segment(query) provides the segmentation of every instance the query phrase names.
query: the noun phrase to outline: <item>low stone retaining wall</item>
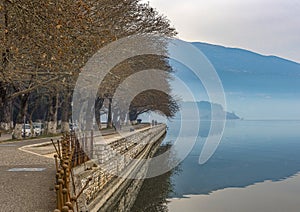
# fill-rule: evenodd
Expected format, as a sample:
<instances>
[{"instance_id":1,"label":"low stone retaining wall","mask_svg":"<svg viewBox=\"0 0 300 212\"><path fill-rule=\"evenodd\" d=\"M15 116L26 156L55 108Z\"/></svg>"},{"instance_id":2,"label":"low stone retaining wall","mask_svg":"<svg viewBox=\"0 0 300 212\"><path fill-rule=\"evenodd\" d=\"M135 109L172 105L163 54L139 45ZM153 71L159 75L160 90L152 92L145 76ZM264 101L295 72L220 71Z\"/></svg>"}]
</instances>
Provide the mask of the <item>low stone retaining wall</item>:
<instances>
[{"instance_id":1,"label":"low stone retaining wall","mask_svg":"<svg viewBox=\"0 0 300 212\"><path fill-rule=\"evenodd\" d=\"M135 191L139 189L143 182L142 178L146 175L148 168L148 163L141 160L132 160L135 159L146 159L153 156L153 155L160 144L160 139L166 132L166 125L161 124L156 126L151 127L126 134L124 137L107 139L99 138L95 137L93 143L93 155L94 159L80 166L73 169L73 180L72 184L76 189L77 194L90 178L91 181L78 200L78 211L108 211L117 207L119 211L127 211L134 202L134 196L130 198L124 198L124 190L126 194L130 193L130 189ZM133 178L138 178L142 180L133 180ZM116 204L116 202L120 202L120 204Z\"/></svg>"}]
</instances>

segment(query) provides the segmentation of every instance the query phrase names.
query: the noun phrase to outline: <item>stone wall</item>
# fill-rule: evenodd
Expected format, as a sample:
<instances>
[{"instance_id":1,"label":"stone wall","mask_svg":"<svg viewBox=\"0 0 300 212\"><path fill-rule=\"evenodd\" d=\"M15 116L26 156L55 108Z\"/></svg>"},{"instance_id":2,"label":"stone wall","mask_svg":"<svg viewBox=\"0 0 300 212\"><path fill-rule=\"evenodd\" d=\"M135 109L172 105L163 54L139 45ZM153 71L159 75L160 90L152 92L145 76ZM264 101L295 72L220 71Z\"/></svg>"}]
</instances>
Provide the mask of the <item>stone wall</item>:
<instances>
[{"instance_id":1,"label":"stone wall","mask_svg":"<svg viewBox=\"0 0 300 212\"><path fill-rule=\"evenodd\" d=\"M132 160L135 159L145 159L151 157L155 152L161 141L160 138L166 133L166 125L161 124L161 125L151 127L124 134L118 138L116 137L106 139L94 137L93 146L93 160L73 169L74 175L74 180L71 185L76 187L76 194L78 194L82 187L85 185L89 178L92 178L87 187L83 192L78 201L79 205L79 211L107 211L113 207L118 207L118 211L126 211L129 205L134 202L134 197L124 199L124 191L130 189L138 191L143 181L142 178L147 174L148 164L142 160ZM134 180L131 178L139 178L142 180ZM118 200L120 204L115 205Z\"/></svg>"}]
</instances>

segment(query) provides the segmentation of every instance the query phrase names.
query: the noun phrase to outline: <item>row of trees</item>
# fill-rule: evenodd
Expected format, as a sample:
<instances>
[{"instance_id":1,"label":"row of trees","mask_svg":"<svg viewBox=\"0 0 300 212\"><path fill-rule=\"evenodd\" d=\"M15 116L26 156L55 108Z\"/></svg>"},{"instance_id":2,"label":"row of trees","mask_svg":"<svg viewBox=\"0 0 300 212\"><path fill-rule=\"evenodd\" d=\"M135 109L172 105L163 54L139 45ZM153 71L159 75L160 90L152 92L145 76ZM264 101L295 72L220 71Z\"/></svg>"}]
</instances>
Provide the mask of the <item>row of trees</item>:
<instances>
[{"instance_id":1,"label":"row of trees","mask_svg":"<svg viewBox=\"0 0 300 212\"><path fill-rule=\"evenodd\" d=\"M56 133L58 120L60 121L62 131L68 131L71 114L71 104L74 87L81 69L92 55L105 45L122 38L139 33L155 33L166 36L174 36L176 33L164 16L159 15L156 11L147 4L142 3L138 0L2 0L0 4L0 49L1 53L0 78L0 118L1 128L8 130L13 128L13 137L21 138L21 131L24 117L28 120L42 120L46 122L48 133ZM132 58L123 62L114 68L99 87L99 91L94 104L97 124L100 124L100 112L106 106L108 113L108 125L111 126L113 119L125 120L126 115L119 108L117 103L113 104L112 97L116 88L131 74L149 67L163 69L168 74L171 70L166 59L159 56L147 55L136 58ZM153 90L149 90L138 95L130 105L130 112L128 116L132 120L136 119L139 114L150 111L158 111L171 118L179 108L176 102L169 94ZM162 83L169 87L167 74L162 79Z\"/></svg>"}]
</instances>

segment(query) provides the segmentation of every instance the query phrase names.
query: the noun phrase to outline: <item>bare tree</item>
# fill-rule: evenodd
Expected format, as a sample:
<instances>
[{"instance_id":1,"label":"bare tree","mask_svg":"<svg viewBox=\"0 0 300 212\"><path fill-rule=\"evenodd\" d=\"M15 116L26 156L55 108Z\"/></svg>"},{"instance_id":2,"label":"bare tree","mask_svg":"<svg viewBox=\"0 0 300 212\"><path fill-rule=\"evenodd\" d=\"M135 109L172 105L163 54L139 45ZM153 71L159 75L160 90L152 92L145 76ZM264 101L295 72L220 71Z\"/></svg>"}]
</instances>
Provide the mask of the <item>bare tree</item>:
<instances>
[{"instance_id":1,"label":"bare tree","mask_svg":"<svg viewBox=\"0 0 300 212\"><path fill-rule=\"evenodd\" d=\"M32 92L39 88L44 88L54 95L49 95L49 123L53 123L51 128L55 129L55 123L57 123L58 108L61 104L62 131L68 131L72 95L76 81L81 69L92 55L102 47L109 43L124 37L138 33L157 33L171 37L177 33L170 25L166 18L160 15L147 4L141 4L139 0L118 0L114 1L106 0L68 0L60 1L46 0L42 1L38 0L3 0L0 4L0 20L1 32L0 50L2 54L0 77L0 89L1 93L0 104L1 108L10 101L18 101L20 105L15 123L14 136L20 139L22 123L27 112L28 101ZM112 95L114 90L106 88L99 95L95 109L98 114L103 104L104 93ZM124 69L119 73L123 78L132 73L135 68L129 67L128 69ZM107 86L110 88L122 81L109 78ZM5 114L9 112L1 112L1 118ZM98 117L96 122L101 122Z\"/></svg>"}]
</instances>

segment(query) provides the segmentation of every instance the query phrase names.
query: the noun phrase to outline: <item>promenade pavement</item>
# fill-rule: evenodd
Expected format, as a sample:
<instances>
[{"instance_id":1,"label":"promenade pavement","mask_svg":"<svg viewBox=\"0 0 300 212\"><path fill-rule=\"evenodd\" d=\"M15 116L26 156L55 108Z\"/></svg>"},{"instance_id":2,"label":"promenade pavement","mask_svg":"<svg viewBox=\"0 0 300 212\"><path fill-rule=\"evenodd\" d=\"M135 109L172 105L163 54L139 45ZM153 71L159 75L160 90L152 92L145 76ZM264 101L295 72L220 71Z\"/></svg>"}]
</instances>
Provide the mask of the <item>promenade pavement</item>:
<instances>
[{"instance_id":1,"label":"promenade pavement","mask_svg":"<svg viewBox=\"0 0 300 212\"><path fill-rule=\"evenodd\" d=\"M55 162L53 158L55 150L51 143L51 138L42 138L14 141L10 142L11 136L10 134L2 134L0 138L0 208L0 212L41 212L54 211L56 204L56 195L54 190L56 169L55 171ZM112 138L117 136L115 130L111 129L112 130L103 130L102 133L106 138ZM150 126L146 124L142 124L134 127L136 130ZM54 137L53 140L59 139L61 137ZM130 132L130 127L126 131Z\"/></svg>"},{"instance_id":2,"label":"promenade pavement","mask_svg":"<svg viewBox=\"0 0 300 212\"><path fill-rule=\"evenodd\" d=\"M0 198L0 212L42 212L53 211L56 205L54 188L55 180L55 164L54 159L41 156L20 150L24 146L42 143L45 142L50 141L50 138L42 138L44 139L27 140L11 142L4 142L0 143L0 189L1 193ZM31 169L27 170L23 168L38 168L36 169Z\"/></svg>"}]
</instances>

